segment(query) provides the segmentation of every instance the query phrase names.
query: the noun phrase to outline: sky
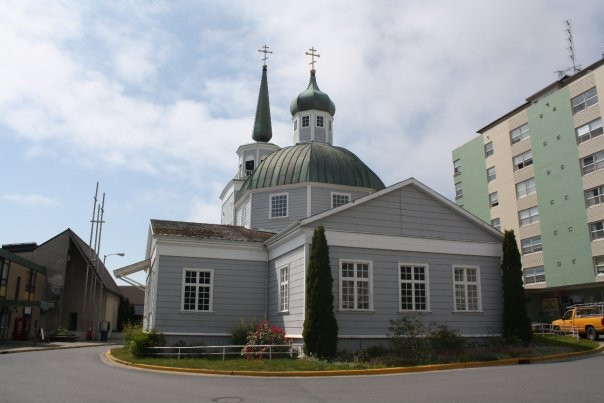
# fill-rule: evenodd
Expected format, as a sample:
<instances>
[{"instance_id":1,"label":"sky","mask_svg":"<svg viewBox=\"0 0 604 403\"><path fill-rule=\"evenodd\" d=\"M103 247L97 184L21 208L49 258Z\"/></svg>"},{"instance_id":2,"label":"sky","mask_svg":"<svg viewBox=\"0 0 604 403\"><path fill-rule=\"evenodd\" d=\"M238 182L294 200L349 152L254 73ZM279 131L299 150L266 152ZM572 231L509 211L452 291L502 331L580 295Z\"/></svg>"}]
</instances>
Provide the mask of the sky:
<instances>
[{"instance_id":1,"label":"sky","mask_svg":"<svg viewBox=\"0 0 604 403\"><path fill-rule=\"evenodd\" d=\"M604 56L604 5L601 0L567 1L431 1L243 1L4 1L0 6L0 244L46 241L69 227L88 242L96 182L106 197L100 256L121 252L126 256L108 256L107 267L111 270L144 259L150 219L220 223L220 192L237 171L237 146L250 143L262 67L260 49L265 43L273 51L267 63L273 134L272 142L282 147L292 145L290 101L306 88L309 79L308 48L315 47L320 55L316 66L318 86L332 98L337 109L334 119L334 144L352 150L389 185L414 177L450 199L454 196L451 151L476 136L476 131L523 103L526 98L557 79L555 71L570 66L563 20L571 19L577 62L586 67Z\"/></svg>"}]
</instances>

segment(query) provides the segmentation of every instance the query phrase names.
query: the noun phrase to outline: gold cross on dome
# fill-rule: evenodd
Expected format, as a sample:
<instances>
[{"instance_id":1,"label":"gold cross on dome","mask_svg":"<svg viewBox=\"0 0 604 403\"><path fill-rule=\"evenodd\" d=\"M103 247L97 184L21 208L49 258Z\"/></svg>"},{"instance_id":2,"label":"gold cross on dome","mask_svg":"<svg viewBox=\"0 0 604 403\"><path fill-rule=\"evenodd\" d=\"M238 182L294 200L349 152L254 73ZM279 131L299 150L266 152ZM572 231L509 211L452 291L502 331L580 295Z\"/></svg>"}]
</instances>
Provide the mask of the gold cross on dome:
<instances>
[{"instance_id":1,"label":"gold cross on dome","mask_svg":"<svg viewBox=\"0 0 604 403\"><path fill-rule=\"evenodd\" d=\"M264 53L264 55L263 59L260 59L264 62L264 66L266 66L266 60L268 60L268 58L267 54L272 54L273 52L268 50L269 47L266 44L262 46L262 49L257 50L262 53Z\"/></svg>"},{"instance_id":2,"label":"gold cross on dome","mask_svg":"<svg viewBox=\"0 0 604 403\"><path fill-rule=\"evenodd\" d=\"M309 63L313 71L315 68L315 66L314 66L317 61L316 62L315 57L318 58L321 56L317 53L316 54L316 49L313 48L315 47L312 47L308 50L311 52L305 52L305 54L311 56L311 62Z\"/></svg>"}]
</instances>

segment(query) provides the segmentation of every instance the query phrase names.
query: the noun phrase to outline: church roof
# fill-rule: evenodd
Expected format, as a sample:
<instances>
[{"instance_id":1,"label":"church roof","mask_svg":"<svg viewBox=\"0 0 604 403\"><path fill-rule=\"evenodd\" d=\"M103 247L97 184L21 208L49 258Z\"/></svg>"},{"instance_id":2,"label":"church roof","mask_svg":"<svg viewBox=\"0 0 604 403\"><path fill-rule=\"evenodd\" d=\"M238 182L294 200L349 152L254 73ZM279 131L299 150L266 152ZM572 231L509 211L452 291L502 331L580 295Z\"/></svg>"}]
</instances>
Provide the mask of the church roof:
<instances>
[{"instance_id":1,"label":"church roof","mask_svg":"<svg viewBox=\"0 0 604 403\"><path fill-rule=\"evenodd\" d=\"M267 67L265 64L263 68L261 81L258 100L252 137L254 141L269 142L272 137L272 132L269 97L267 78Z\"/></svg>"},{"instance_id":2,"label":"church roof","mask_svg":"<svg viewBox=\"0 0 604 403\"><path fill-rule=\"evenodd\" d=\"M344 148L318 142L310 142L298 144L294 146L284 148L269 155L255 170L247 179L242 186L239 195L248 190L300 183L311 182L334 184L373 189L377 191L386 188L378 176L359 159L356 155Z\"/></svg>"},{"instance_id":3,"label":"church roof","mask_svg":"<svg viewBox=\"0 0 604 403\"><path fill-rule=\"evenodd\" d=\"M318 110L330 113L333 116L336 110L335 105L328 95L320 90L317 84L316 79L315 71L314 68L311 72L309 83L307 89L298 95L292 102L290 106L290 111L292 116L301 111L312 110Z\"/></svg>"},{"instance_id":4,"label":"church roof","mask_svg":"<svg viewBox=\"0 0 604 403\"><path fill-rule=\"evenodd\" d=\"M151 226L153 235L159 235L188 238L208 239L233 241L252 242L263 242L275 234L274 233L248 229L244 227L229 225L225 225L201 223L174 221L151 219Z\"/></svg>"}]
</instances>

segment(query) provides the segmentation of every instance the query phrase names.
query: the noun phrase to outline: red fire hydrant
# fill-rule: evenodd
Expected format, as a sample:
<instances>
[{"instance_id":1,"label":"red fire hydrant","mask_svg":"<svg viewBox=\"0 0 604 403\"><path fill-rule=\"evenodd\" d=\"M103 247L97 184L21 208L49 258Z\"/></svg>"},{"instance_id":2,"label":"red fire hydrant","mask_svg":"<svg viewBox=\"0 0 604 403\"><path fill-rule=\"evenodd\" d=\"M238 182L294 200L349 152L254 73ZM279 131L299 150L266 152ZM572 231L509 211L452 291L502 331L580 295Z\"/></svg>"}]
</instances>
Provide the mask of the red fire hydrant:
<instances>
[{"instance_id":1,"label":"red fire hydrant","mask_svg":"<svg viewBox=\"0 0 604 403\"><path fill-rule=\"evenodd\" d=\"M91 339L92 341L92 327L89 325L86 332L86 340L90 341Z\"/></svg>"}]
</instances>

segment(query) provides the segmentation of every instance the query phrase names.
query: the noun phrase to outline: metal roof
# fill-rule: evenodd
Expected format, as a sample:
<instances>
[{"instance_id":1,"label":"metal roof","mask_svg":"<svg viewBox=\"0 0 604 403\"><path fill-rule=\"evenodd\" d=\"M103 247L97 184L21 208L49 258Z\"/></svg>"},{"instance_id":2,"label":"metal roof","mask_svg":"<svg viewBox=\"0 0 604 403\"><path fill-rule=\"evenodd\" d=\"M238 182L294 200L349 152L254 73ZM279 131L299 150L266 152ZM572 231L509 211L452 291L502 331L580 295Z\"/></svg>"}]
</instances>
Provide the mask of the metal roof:
<instances>
[{"instance_id":1,"label":"metal roof","mask_svg":"<svg viewBox=\"0 0 604 403\"><path fill-rule=\"evenodd\" d=\"M319 110L330 113L333 116L336 110L335 105L327 94L321 91L318 86L316 80L315 71L314 68L311 72L309 83L307 89L299 94L292 102L290 106L290 111L293 117L298 111L315 110Z\"/></svg>"},{"instance_id":2,"label":"metal roof","mask_svg":"<svg viewBox=\"0 0 604 403\"><path fill-rule=\"evenodd\" d=\"M268 90L267 75L267 67L265 64L263 68L256 113L252 137L256 141L267 142L271 140L272 136L272 130L270 112L269 94Z\"/></svg>"},{"instance_id":3,"label":"metal roof","mask_svg":"<svg viewBox=\"0 0 604 403\"><path fill-rule=\"evenodd\" d=\"M294 146L284 148L269 155L244 182L239 193L240 196L247 190L308 182L325 183L373 189L377 191L385 188L384 184L376 174L369 168L354 154L344 148L318 142L310 142L298 144Z\"/></svg>"}]
</instances>

